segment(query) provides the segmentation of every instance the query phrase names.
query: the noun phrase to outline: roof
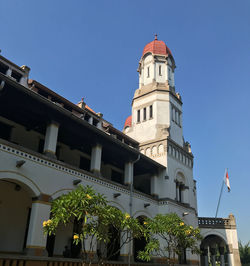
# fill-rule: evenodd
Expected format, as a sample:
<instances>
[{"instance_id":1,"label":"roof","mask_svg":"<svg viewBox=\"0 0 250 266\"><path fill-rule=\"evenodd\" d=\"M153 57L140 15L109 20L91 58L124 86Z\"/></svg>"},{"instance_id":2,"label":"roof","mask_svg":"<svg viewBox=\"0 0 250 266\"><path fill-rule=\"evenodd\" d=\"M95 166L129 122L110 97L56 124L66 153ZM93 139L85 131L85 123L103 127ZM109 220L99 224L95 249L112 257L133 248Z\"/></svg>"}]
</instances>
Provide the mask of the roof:
<instances>
[{"instance_id":1,"label":"roof","mask_svg":"<svg viewBox=\"0 0 250 266\"><path fill-rule=\"evenodd\" d=\"M131 127L132 123L132 116L131 115L128 117L127 118L125 121L124 128L129 127Z\"/></svg>"},{"instance_id":2,"label":"roof","mask_svg":"<svg viewBox=\"0 0 250 266\"><path fill-rule=\"evenodd\" d=\"M170 50L165 43L166 42L157 39L157 35L155 35L155 40L149 43L144 47L142 56L143 56L147 53L151 53L153 54L169 56L169 54L172 58L173 56Z\"/></svg>"},{"instance_id":3,"label":"roof","mask_svg":"<svg viewBox=\"0 0 250 266\"><path fill-rule=\"evenodd\" d=\"M43 92L49 93L47 94L56 98L65 105L68 105L73 109L78 112L81 110L82 110L79 106L73 103L68 100L50 89L42 84L35 80L30 79L29 78L28 83L32 90L33 89L32 85L40 90L45 91ZM85 105L85 108L97 116L96 112L87 105Z\"/></svg>"}]
</instances>

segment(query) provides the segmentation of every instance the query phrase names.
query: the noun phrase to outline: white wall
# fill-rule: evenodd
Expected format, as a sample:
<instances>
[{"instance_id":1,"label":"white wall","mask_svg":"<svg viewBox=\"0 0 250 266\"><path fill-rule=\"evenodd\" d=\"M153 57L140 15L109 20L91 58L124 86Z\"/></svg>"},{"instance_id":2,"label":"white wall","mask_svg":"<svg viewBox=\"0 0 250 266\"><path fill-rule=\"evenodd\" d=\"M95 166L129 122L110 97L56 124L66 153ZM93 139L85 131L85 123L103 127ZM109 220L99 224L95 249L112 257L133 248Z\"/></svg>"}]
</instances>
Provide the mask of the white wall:
<instances>
[{"instance_id":1,"label":"white wall","mask_svg":"<svg viewBox=\"0 0 250 266\"><path fill-rule=\"evenodd\" d=\"M7 251L16 252L22 252L24 242L26 225L28 217L29 209L32 203L31 198L22 186L20 191L15 191L15 185L4 181L0 180L0 252L9 252ZM0 167L3 169L3 166Z\"/></svg>"}]
</instances>

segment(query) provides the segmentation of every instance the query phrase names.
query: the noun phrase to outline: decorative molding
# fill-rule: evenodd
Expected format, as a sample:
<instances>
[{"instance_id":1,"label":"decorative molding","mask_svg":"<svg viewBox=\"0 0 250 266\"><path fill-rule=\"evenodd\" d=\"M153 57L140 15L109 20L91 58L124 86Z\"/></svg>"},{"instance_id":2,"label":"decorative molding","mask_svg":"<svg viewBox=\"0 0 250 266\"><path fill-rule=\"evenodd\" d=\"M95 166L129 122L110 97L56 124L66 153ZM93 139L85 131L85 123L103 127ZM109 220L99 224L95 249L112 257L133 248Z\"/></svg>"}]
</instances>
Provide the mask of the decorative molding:
<instances>
[{"instance_id":1,"label":"decorative molding","mask_svg":"<svg viewBox=\"0 0 250 266\"><path fill-rule=\"evenodd\" d=\"M25 159L31 161L32 161L41 165L46 166L59 171L64 172L71 175L82 179L87 181L101 185L116 191L121 192L128 195L130 194L130 190L124 186L122 185L115 184L111 181L104 179L100 177L96 177L90 173L89 174L85 173L80 169L76 169L72 167L70 168L69 166L64 163L60 163L60 161L54 162L57 161L50 158L44 158L45 156L41 154L41 157L38 156L38 154L34 155L31 154L26 151L22 151L4 144L0 143L0 151L8 152L9 153ZM158 201L155 199L150 195L146 196L146 195L138 191L134 190L133 195L135 198L150 202L156 205L158 204ZM36 152L31 152L34 153ZM18 174L20 173L15 173Z\"/></svg>"}]
</instances>

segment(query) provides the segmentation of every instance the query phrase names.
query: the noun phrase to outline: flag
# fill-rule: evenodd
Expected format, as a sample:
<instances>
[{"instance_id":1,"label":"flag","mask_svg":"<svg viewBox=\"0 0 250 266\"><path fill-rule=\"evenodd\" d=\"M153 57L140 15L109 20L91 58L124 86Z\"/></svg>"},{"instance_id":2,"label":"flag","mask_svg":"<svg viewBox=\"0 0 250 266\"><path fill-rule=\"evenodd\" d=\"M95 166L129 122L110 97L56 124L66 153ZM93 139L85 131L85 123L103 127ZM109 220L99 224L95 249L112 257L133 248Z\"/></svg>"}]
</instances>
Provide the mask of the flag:
<instances>
[{"instance_id":1,"label":"flag","mask_svg":"<svg viewBox=\"0 0 250 266\"><path fill-rule=\"evenodd\" d=\"M224 177L224 181L228 189L228 192L230 192L231 188L230 190L230 185L228 171L226 168L225 176Z\"/></svg>"}]
</instances>

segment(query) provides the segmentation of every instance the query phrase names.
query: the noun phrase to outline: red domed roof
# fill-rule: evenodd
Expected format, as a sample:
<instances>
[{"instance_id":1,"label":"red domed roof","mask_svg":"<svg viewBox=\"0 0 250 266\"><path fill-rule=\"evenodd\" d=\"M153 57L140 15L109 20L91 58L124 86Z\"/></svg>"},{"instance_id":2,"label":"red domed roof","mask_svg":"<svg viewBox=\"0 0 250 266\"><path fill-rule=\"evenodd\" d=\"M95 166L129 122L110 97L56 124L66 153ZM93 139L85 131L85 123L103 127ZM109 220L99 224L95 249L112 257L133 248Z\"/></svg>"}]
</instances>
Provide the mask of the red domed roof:
<instances>
[{"instance_id":1,"label":"red domed roof","mask_svg":"<svg viewBox=\"0 0 250 266\"><path fill-rule=\"evenodd\" d=\"M126 122L125 120L124 128L129 127L131 127L132 123L132 116L128 116L130 117L127 117Z\"/></svg>"},{"instance_id":2,"label":"red domed roof","mask_svg":"<svg viewBox=\"0 0 250 266\"><path fill-rule=\"evenodd\" d=\"M143 54L142 56L149 52L153 54L163 55L167 55L165 56L171 55L173 57L171 52L169 48L167 46L164 41L161 41L157 39L157 35L155 35L155 40L149 43L144 47Z\"/></svg>"}]
</instances>

